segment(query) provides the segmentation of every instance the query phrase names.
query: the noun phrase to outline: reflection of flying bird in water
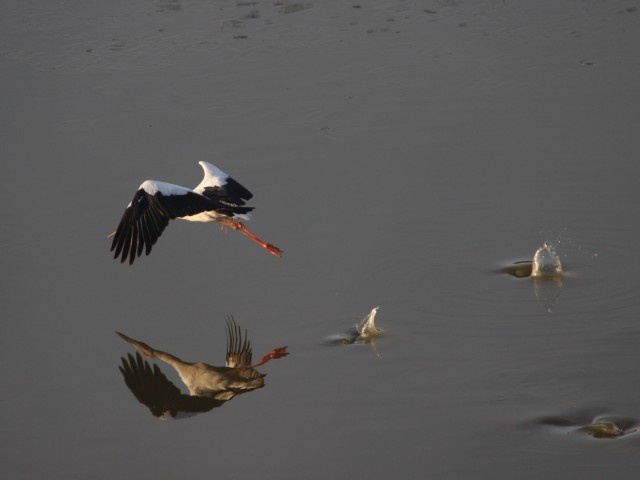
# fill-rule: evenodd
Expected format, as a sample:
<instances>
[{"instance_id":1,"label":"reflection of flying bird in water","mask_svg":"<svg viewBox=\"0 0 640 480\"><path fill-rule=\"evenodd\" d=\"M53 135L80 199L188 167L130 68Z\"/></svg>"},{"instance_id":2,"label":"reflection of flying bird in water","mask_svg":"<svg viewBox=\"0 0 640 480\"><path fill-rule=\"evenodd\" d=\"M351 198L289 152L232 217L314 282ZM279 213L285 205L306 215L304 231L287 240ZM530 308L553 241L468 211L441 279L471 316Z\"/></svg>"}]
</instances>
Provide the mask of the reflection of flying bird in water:
<instances>
[{"instance_id":1,"label":"reflection of flying bird in water","mask_svg":"<svg viewBox=\"0 0 640 480\"><path fill-rule=\"evenodd\" d=\"M226 321L227 333L226 366L217 367L202 363L188 363L168 353L155 349L144 343L133 339L119 332L115 332L141 352L122 359L122 364L119 368L127 385L137 399L149 408L154 416L166 419L189 416L208 411L223 404L237 395L263 387L265 374L258 372L255 368L272 360L288 355L286 346L276 348L263 357L260 362L252 365L252 351L246 330L239 329L232 317ZM171 365L177 372L189 391L189 395L185 395L163 374L157 365L152 366L141 357L140 353L147 357L159 359Z\"/></svg>"},{"instance_id":2,"label":"reflection of flying bird in water","mask_svg":"<svg viewBox=\"0 0 640 480\"><path fill-rule=\"evenodd\" d=\"M273 245L265 242L252 233L239 219L248 219L248 213L254 209L243 205L253 197L252 193L228 175L209 163L202 161L200 163L204 171L204 177L201 183L192 190L184 187L154 180L147 180L141 184L133 199L127 207L115 232L110 235L113 239L111 251L115 250L114 257L131 264L144 252L147 256L171 219L179 218L190 221L205 222L218 222L221 226L237 230L276 256L282 256L282 251Z\"/></svg>"}]
</instances>

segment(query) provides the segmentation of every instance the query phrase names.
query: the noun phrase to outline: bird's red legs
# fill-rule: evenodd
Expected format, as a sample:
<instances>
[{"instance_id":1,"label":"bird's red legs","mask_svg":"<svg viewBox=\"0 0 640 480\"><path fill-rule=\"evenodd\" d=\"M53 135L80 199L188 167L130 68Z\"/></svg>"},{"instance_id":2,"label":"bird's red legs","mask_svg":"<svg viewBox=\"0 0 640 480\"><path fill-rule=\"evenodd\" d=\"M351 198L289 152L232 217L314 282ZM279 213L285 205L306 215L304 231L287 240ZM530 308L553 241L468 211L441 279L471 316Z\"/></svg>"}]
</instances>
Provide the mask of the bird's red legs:
<instances>
[{"instance_id":1,"label":"bird's red legs","mask_svg":"<svg viewBox=\"0 0 640 480\"><path fill-rule=\"evenodd\" d=\"M229 219L222 219L217 221L224 227L231 228L238 231L257 243L264 248L270 253L275 256L282 257L282 251L277 247L269 243L265 242L258 237L249 230L244 224L237 220Z\"/></svg>"},{"instance_id":2,"label":"bird's red legs","mask_svg":"<svg viewBox=\"0 0 640 480\"><path fill-rule=\"evenodd\" d=\"M278 347L274 349L264 356L261 361L251 367L257 367L263 365L272 359L277 359L289 355L289 352L287 352L287 345L282 347Z\"/></svg>"}]
</instances>

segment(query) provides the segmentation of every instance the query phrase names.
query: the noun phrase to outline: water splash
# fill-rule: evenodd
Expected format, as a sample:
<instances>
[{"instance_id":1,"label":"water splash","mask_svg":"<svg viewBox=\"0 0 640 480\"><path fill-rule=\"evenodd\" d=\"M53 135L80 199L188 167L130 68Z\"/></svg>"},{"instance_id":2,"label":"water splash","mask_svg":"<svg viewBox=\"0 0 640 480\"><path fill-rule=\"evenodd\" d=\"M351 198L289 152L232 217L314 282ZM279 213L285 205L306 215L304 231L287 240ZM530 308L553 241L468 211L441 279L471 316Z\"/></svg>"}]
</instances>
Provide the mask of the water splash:
<instances>
[{"instance_id":1,"label":"water splash","mask_svg":"<svg viewBox=\"0 0 640 480\"><path fill-rule=\"evenodd\" d=\"M563 271L560 259L552 245L545 242L535 253L533 259L531 276L538 278L557 278L562 277Z\"/></svg>"},{"instance_id":2,"label":"water splash","mask_svg":"<svg viewBox=\"0 0 640 480\"><path fill-rule=\"evenodd\" d=\"M377 312L380 307L374 307L371 311L356 327L358 334L357 340L364 341L371 340L380 335L380 330L376 328L375 323L375 317Z\"/></svg>"},{"instance_id":3,"label":"water splash","mask_svg":"<svg viewBox=\"0 0 640 480\"><path fill-rule=\"evenodd\" d=\"M376 340L383 332L383 330L377 328L375 324L375 319L377 312L380 307L374 307L368 315L344 334L334 335L327 337L328 342L332 344L350 345L353 344L368 344L372 349L375 355L379 358L381 357L376 348Z\"/></svg>"},{"instance_id":4,"label":"water splash","mask_svg":"<svg viewBox=\"0 0 640 480\"><path fill-rule=\"evenodd\" d=\"M534 282L534 292L537 299L544 307L548 313L552 313L553 308L557 302L563 286L563 271L559 256L557 254L554 247L550 243L546 242L535 252L533 259L531 276Z\"/></svg>"},{"instance_id":5,"label":"water splash","mask_svg":"<svg viewBox=\"0 0 640 480\"><path fill-rule=\"evenodd\" d=\"M557 302L563 286L563 268L559 257L552 243L546 241L542 246L537 249L531 261L518 261L500 271L514 276L517 278L526 278L531 277L533 281L534 292L537 299L543 306L548 313L552 312L553 308Z\"/></svg>"}]
</instances>

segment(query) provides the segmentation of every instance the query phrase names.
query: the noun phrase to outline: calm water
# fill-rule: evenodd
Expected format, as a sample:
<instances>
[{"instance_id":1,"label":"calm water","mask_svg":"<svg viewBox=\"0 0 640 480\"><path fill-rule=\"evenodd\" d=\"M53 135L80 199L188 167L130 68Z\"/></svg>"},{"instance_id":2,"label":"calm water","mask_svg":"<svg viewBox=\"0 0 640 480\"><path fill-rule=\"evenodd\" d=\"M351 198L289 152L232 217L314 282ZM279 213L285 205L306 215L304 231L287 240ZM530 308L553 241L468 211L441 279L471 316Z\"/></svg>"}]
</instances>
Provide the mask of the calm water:
<instances>
[{"instance_id":1,"label":"calm water","mask_svg":"<svg viewBox=\"0 0 640 480\"><path fill-rule=\"evenodd\" d=\"M160 2L8 2L0 22L2 185L0 254L2 273L0 472L3 478L180 478L202 474L222 478L555 478L635 477L639 464L640 435L632 432L640 413L637 247L640 243L638 179L640 175L639 12L632 3L618 1L354 2ZM256 357L286 343L292 355L265 365L266 386L191 419L161 422L126 388L117 365L133 348L114 334L115 329L188 360L222 365L225 357L224 318L230 314L248 330ZM286 251L279 261L238 234L211 225L173 222L150 255L130 267L111 260L107 238L139 184L148 177L194 187L202 179L198 160L212 161L254 191L252 230ZM499 272L515 261L529 260L544 241L554 245L566 273L560 288ZM329 346L325 338L348 330L378 305L377 325L386 331L376 344L379 357L365 344ZM619 438L595 439L576 430L602 418L629 426ZM185 391L173 370L161 363L160 369Z\"/></svg>"}]
</instances>

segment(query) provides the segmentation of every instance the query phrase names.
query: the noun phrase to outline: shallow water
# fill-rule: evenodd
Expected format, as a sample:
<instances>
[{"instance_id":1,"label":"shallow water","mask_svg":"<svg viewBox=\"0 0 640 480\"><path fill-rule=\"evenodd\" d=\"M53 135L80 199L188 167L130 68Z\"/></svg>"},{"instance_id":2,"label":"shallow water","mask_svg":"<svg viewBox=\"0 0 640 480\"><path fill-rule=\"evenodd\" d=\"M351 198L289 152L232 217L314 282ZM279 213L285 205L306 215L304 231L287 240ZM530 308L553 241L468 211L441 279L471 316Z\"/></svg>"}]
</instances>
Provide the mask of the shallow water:
<instances>
[{"instance_id":1,"label":"shallow water","mask_svg":"<svg viewBox=\"0 0 640 480\"><path fill-rule=\"evenodd\" d=\"M207 3L164 0L137 4L92 2L11 2L0 20L3 166L1 259L2 325L0 362L3 374L0 471L5 478L174 478L210 472L222 478L390 478L515 478L631 476L638 466L639 435L604 440L547 427L540 419L566 419L578 429L599 418L640 419L638 296L640 284L634 268L640 238L638 190L638 14L636 7L624 2L403 2ZM264 366L266 386L188 420L160 422L130 394L117 367L132 348L115 335L115 329L192 361L224 363L224 318L229 314L248 330L256 356L286 343L292 355ZM201 180L200 159L215 163L254 192L252 230L286 252L280 261L234 232L222 233L216 226L173 222L150 254L129 268L111 259L107 238L139 184L147 177L193 187ZM528 261L545 241L554 245L565 272L551 308L540 300L534 279L499 272L513 262ZM377 357L367 344L327 345L326 338L349 330L378 304ZM178 386L177 375L159 365Z\"/></svg>"}]
</instances>

